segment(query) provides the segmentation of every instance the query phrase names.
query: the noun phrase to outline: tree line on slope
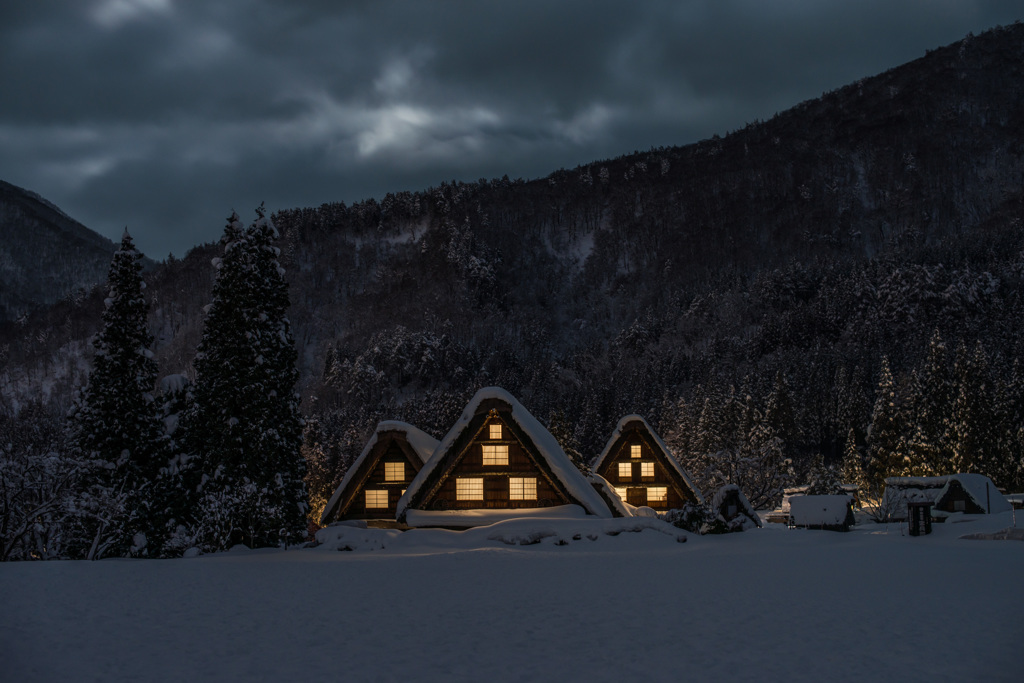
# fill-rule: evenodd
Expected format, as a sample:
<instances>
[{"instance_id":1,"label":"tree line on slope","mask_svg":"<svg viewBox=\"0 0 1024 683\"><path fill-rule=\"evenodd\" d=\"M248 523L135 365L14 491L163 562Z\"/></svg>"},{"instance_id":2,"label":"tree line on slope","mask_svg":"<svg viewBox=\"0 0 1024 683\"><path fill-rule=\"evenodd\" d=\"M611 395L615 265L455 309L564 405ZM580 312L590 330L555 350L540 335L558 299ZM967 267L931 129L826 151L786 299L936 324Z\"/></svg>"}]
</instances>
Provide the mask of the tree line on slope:
<instances>
[{"instance_id":1,"label":"tree line on slope","mask_svg":"<svg viewBox=\"0 0 1024 683\"><path fill-rule=\"evenodd\" d=\"M287 314L289 300L273 224L259 207L257 219L246 229L233 214L222 237L223 255L214 261L217 275L194 365L195 379L190 384L181 375L165 377L157 396L157 367L153 353L141 257L126 231L110 266L102 328L94 340L93 369L68 415L67 428L62 436L37 406L3 416L3 435L20 435L7 443L0 461L2 559L65 557L93 559L112 556L161 557L180 555L190 549L223 550L236 543L263 546L302 541L306 531L305 464L300 452L302 427L296 383L295 350Z\"/></svg>"}]
</instances>

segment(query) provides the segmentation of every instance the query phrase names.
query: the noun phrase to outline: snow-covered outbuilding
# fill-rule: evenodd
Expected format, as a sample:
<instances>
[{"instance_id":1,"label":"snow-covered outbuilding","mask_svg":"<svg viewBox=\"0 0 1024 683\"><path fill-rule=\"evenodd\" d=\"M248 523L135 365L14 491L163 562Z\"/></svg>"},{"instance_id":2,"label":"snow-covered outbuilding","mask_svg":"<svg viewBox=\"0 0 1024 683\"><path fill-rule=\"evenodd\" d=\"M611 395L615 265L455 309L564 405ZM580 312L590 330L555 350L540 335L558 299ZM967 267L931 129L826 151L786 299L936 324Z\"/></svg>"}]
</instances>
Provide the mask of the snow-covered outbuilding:
<instances>
[{"instance_id":1,"label":"snow-covered outbuilding","mask_svg":"<svg viewBox=\"0 0 1024 683\"><path fill-rule=\"evenodd\" d=\"M379 424L358 458L353 462L342 481L328 502L321 516L320 525L344 519L365 519L394 520L398 502L413 479L433 454L439 442L414 426L398 421L384 421Z\"/></svg>"},{"instance_id":2,"label":"snow-covered outbuilding","mask_svg":"<svg viewBox=\"0 0 1024 683\"><path fill-rule=\"evenodd\" d=\"M457 422L442 440L434 455L418 474L398 503L397 520L413 527L431 526L465 528L521 517L581 517L590 515L609 519L613 514L597 489L574 465L551 434L510 394L501 388L489 387L476 392Z\"/></svg>"},{"instance_id":3,"label":"snow-covered outbuilding","mask_svg":"<svg viewBox=\"0 0 1024 683\"><path fill-rule=\"evenodd\" d=\"M682 509L687 503L699 505L704 502L701 494L682 467L670 452L667 446L645 420L640 415L627 415L621 419L593 467L594 472L609 482L622 500L635 507L645 506L658 510Z\"/></svg>"},{"instance_id":4,"label":"snow-covered outbuilding","mask_svg":"<svg viewBox=\"0 0 1024 683\"><path fill-rule=\"evenodd\" d=\"M733 484L727 484L718 489L710 504L711 513L717 515L708 528L716 527L724 531L742 531L763 526L757 513L737 485Z\"/></svg>"},{"instance_id":5,"label":"snow-covered outbuilding","mask_svg":"<svg viewBox=\"0 0 1024 683\"><path fill-rule=\"evenodd\" d=\"M1011 510L1012 506L987 476L969 473L932 477L891 477L886 479L886 487L882 505L887 518L896 521L907 520L907 503L911 501L929 501L933 502L932 517L938 521L952 513L979 514L999 513Z\"/></svg>"},{"instance_id":6,"label":"snow-covered outbuilding","mask_svg":"<svg viewBox=\"0 0 1024 683\"><path fill-rule=\"evenodd\" d=\"M848 531L856 523L852 508L852 497L845 495L803 495L791 497L790 502L790 520L793 527L798 527L839 531Z\"/></svg>"}]
</instances>

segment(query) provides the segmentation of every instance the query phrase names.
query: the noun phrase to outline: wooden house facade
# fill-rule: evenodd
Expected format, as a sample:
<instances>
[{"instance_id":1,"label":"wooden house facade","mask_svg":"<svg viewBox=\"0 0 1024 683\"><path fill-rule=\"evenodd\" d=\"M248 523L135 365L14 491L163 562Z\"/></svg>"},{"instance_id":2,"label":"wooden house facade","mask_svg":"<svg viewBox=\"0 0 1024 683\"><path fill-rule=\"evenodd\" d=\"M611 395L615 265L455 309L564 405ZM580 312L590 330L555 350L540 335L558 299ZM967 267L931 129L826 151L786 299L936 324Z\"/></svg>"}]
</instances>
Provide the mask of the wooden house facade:
<instances>
[{"instance_id":1,"label":"wooden house facade","mask_svg":"<svg viewBox=\"0 0 1024 683\"><path fill-rule=\"evenodd\" d=\"M435 455L420 472L399 504L398 519L412 526L468 527L519 516L586 514L610 517L611 513L601 496L572 463L552 436L506 391L494 387L480 390L470 402L459 421L442 441Z\"/></svg>"},{"instance_id":2,"label":"wooden house facade","mask_svg":"<svg viewBox=\"0 0 1024 683\"><path fill-rule=\"evenodd\" d=\"M321 516L320 525L326 525L335 521L350 519L368 519L394 521L398 502L414 478L436 449L438 441L411 425L396 421L380 422L359 457L353 462L341 483L327 504Z\"/></svg>"},{"instance_id":3,"label":"wooden house facade","mask_svg":"<svg viewBox=\"0 0 1024 683\"><path fill-rule=\"evenodd\" d=\"M658 510L682 509L687 503L703 504L703 497L661 439L640 415L628 415L622 418L593 467L594 472L608 481L622 500L636 507L645 506Z\"/></svg>"}]
</instances>

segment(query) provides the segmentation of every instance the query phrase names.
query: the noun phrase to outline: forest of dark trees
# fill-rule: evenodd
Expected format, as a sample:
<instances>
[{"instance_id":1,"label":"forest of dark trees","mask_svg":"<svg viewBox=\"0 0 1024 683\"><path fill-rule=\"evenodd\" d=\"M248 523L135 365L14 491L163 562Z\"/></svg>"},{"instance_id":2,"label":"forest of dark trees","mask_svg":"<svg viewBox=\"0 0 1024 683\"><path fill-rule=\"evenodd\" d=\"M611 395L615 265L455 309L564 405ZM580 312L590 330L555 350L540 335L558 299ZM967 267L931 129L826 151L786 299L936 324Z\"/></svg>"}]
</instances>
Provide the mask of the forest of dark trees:
<instances>
[{"instance_id":1,"label":"forest of dark trees","mask_svg":"<svg viewBox=\"0 0 1024 683\"><path fill-rule=\"evenodd\" d=\"M935 50L918 60L825 94L765 121L689 146L654 149L551 174L547 178L458 181L355 203L283 210L273 214L291 293L290 321L298 349L310 497L315 514L381 419L402 419L441 438L478 387L497 384L515 394L583 465L598 454L621 415L639 412L662 434L702 487L732 481L765 489L750 501L772 505L786 483L800 483L830 465L877 487L885 475L948 473L962 468L987 474L1006 489L1024 489L1024 337L1024 26L1014 24ZM98 329L103 296L99 290L80 292L0 330L4 430L30 414L60 420L88 369L89 339ZM146 272L156 356L162 374L189 373L212 286L215 245L203 245Z\"/></svg>"}]
</instances>

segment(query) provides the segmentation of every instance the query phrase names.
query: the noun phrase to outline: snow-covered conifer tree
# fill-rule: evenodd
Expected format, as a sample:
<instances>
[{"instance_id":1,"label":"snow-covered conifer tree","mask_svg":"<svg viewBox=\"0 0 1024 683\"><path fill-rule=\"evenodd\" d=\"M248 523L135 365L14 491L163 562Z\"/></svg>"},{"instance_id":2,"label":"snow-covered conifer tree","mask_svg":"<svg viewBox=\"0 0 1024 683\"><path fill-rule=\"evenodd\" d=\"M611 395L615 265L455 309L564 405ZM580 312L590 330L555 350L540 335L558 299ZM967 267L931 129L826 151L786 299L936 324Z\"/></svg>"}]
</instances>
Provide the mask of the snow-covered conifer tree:
<instances>
[{"instance_id":1,"label":"snow-covered conifer tree","mask_svg":"<svg viewBox=\"0 0 1024 683\"><path fill-rule=\"evenodd\" d=\"M153 340L147 326L149 306L143 294L142 259L126 230L119 249L114 255L108 277L109 292L103 317L103 328L93 342L95 353L89 380L70 412L69 437L84 466L77 509L82 537L77 539L79 554L94 559L107 555L154 554L160 551L154 541L163 533L163 511L155 504L158 473L171 456L159 405L153 398L158 367L149 348Z\"/></svg>"},{"instance_id":2,"label":"snow-covered conifer tree","mask_svg":"<svg viewBox=\"0 0 1024 683\"><path fill-rule=\"evenodd\" d=\"M952 461L950 418L952 412L953 392L952 379L949 372L945 345L936 329L929 345L929 351L924 367L916 375L911 399L907 402L911 407L914 423L907 436L908 444L900 474L912 476L931 476L951 473Z\"/></svg>"},{"instance_id":3,"label":"snow-covered conifer tree","mask_svg":"<svg viewBox=\"0 0 1024 683\"><path fill-rule=\"evenodd\" d=\"M884 479L896 474L903 461L903 457L900 451L901 437L901 418L896 400L895 384L889 366L887 358L883 357L882 361L878 386L868 439L868 457L867 480L872 494L880 495L884 488Z\"/></svg>"},{"instance_id":4,"label":"snow-covered conifer tree","mask_svg":"<svg viewBox=\"0 0 1024 683\"><path fill-rule=\"evenodd\" d=\"M296 355L287 314L289 299L278 250L273 244L278 234L260 206L255 223L244 230L236 214L231 216L222 239L223 257L214 260L217 275L202 338L194 361L195 377L183 422L185 451L192 457L187 474L194 497L194 526L198 543L208 549L224 549L239 541L251 546L272 546L301 539L305 535L307 502L304 483L305 465L301 453L303 423L298 407Z\"/></svg>"}]
</instances>

